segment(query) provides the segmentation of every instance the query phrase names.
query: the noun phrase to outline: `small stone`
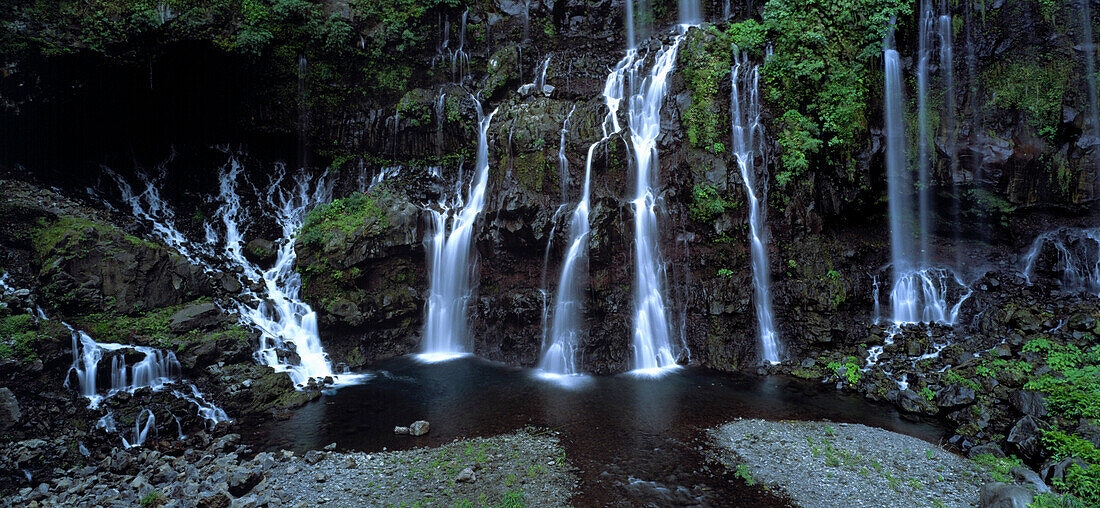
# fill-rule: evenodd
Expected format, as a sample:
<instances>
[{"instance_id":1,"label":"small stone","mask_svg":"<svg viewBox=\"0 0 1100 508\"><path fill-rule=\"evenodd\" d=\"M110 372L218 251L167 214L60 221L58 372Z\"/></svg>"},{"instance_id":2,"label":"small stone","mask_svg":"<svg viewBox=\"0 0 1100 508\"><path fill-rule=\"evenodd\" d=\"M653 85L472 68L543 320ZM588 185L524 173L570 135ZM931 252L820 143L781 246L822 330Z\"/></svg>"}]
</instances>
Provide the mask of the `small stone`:
<instances>
[{"instance_id":1,"label":"small stone","mask_svg":"<svg viewBox=\"0 0 1100 508\"><path fill-rule=\"evenodd\" d=\"M327 479L326 475L324 473L318 472L314 475L314 477L315 481L319 483L324 483Z\"/></svg>"},{"instance_id":2,"label":"small stone","mask_svg":"<svg viewBox=\"0 0 1100 508\"><path fill-rule=\"evenodd\" d=\"M301 469L296 466L292 465L293 466L288 467L286 471L287 475L292 475L297 474L300 470Z\"/></svg>"},{"instance_id":3,"label":"small stone","mask_svg":"<svg viewBox=\"0 0 1100 508\"><path fill-rule=\"evenodd\" d=\"M411 424L409 428L411 436L421 436L426 434L430 431L430 426L429 422L423 420L419 420Z\"/></svg>"},{"instance_id":4,"label":"small stone","mask_svg":"<svg viewBox=\"0 0 1100 508\"><path fill-rule=\"evenodd\" d=\"M335 450L337 446L336 443L330 443L323 448L324 450L329 451Z\"/></svg>"},{"instance_id":5,"label":"small stone","mask_svg":"<svg viewBox=\"0 0 1100 508\"><path fill-rule=\"evenodd\" d=\"M455 481L461 483L472 483L476 481L476 476L473 469L470 467L466 467L456 476Z\"/></svg>"},{"instance_id":6,"label":"small stone","mask_svg":"<svg viewBox=\"0 0 1100 508\"><path fill-rule=\"evenodd\" d=\"M394 430L394 434L399 435L407 435L411 432L409 427L401 426L395 426Z\"/></svg>"},{"instance_id":7,"label":"small stone","mask_svg":"<svg viewBox=\"0 0 1100 508\"><path fill-rule=\"evenodd\" d=\"M353 469L357 468L357 463L354 457L349 456L345 459L344 466L347 469Z\"/></svg>"},{"instance_id":8,"label":"small stone","mask_svg":"<svg viewBox=\"0 0 1100 508\"><path fill-rule=\"evenodd\" d=\"M325 455L324 453L316 450L311 450L305 454L304 459L307 463L312 465L317 463L324 459Z\"/></svg>"}]
</instances>

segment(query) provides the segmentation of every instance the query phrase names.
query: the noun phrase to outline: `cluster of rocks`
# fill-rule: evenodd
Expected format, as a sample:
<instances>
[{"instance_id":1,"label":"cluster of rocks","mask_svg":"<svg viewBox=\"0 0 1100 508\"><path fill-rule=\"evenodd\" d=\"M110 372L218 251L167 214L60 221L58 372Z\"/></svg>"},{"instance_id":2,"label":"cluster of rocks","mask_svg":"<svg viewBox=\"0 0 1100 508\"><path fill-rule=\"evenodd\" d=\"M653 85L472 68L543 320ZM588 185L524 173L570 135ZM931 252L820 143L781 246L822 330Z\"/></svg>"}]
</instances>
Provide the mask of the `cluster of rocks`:
<instances>
[{"instance_id":1,"label":"cluster of rocks","mask_svg":"<svg viewBox=\"0 0 1100 508\"><path fill-rule=\"evenodd\" d=\"M396 426L393 432L397 435L404 435L421 436L425 435L429 432L430 428L429 422L423 420L419 420L406 427L404 426Z\"/></svg>"},{"instance_id":2,"label":"cluster of rocks","mask_svg":"<svg viewBox=\"0 0 1100 508\"><path fill-rule=\"evenodd\" d=\"M286 460L288 456L269 453L254 454L249 461L243 458L252 454L248 446L239 445L240 435L229 434L214 440L205 435L198 438L207 441L207 446L173 450L170 454L154 450L116 448L97 463L54 471L54 478L35 487L23 487L4 501L13 506L134 506L140 504L147 506L258 506L272 501L262 487L266 472L279 460Z\"/></svg>"}]
</instances>

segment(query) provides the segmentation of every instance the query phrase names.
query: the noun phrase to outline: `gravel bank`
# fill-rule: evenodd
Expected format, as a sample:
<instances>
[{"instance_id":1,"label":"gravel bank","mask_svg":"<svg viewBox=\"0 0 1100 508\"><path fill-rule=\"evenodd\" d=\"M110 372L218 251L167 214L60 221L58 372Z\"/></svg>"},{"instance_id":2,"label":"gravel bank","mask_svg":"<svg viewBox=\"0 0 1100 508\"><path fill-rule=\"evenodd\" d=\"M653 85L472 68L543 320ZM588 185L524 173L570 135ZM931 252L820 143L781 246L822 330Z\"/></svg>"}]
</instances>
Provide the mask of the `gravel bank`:
<instances>
[{"instance_id":1,"label":"gravel bank","mask_svg":"<svg viewBox=\"0 0 1100 508\"><path fill-rule=\"evenodd\" d=\"M273 471L269 476L270 485L284 502L292 506L323 504L327 506L399 506L403 505L466 506L517 506L566 507L577 483L556 437L520 432L495 437L460 440L440 447L378 453L330 453L308 452L303 458Z\"/></svg>"},{"instance_id":2,"label":"gravel bank","mask_svg":"<svg viewBox=\"0 0 1100 508\"><path fill-rule=\"evenodd\" d=\"M58 470L54 479L0 500L0 505L35 508L41 506L174 507L385 506L523 506L552 507L567 506L577 487L577 479L555 434L526 430L488 438L461 439L440 447L378 453L311 451L301 456L288 451L253 454L234 433L210 442L203 448L194 447L177 456L144 449L116 449L96 466L75 467L67 471ZM24 455L33 443L20 447Z\"/></svg>"},{"instance_id":3,"label":"gravel bank","mask_svg":"<svg viewBox=\"0 0 1100 508\"><path fill-rule=\"evenodd\" d=\"M991 478L980 466L919 439L863 425L824 422L737 420L709 431L715 445L712 457L751 482L761 482L788 495L796 505L809 508L822 507L871 507L894 506L921 507L967 507L977 505L980 487Z\"/></svg>"}]
</instances>

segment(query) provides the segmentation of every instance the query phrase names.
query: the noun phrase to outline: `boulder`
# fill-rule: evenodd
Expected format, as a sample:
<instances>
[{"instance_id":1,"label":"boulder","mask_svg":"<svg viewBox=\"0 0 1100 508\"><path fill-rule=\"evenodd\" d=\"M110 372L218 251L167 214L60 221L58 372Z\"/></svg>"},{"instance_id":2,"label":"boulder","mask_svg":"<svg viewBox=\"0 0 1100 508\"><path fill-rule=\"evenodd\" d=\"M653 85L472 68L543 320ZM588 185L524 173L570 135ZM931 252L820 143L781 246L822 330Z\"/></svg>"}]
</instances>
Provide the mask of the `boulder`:
<instances>
[{"instance_id":1,"label":"boulder","mask_svg":"<svg viewBox=\"0 0 1100 508\"><path fill-rule=\"evenodd\" d=\"M265 239L258 238L250 241L246 244L245 257L254 263L263 264L269 264L275 261L277 254L277 249L274 243Z\"/></svg>"},{"instance_id":2,"label":"boulder","mask_svg":"<svg viewBox=\"0 0 1100 508\"><path fill-rule=\"evenodd\" d=\"M1028 489L1023 487L997 482L984 484L981 488L979 506L982 508L1027 508L1030 503L1034 500L1034 494Z\"/></svg>"},{"instance_id":3,"label":"boulder","mask_svg":"<svg viewBox=\"0 0 1100 508\"><path fill-rule=\"evenodd\" d=\"M1095 447L1100 448L1100 425L1097 425L1096 422L1090 421L1085 421L1080 424L1074 432L1077 435L1091 442Z\"/></svg>"},{"instance_id":4,"label":"boulder","mask_svg":"<svg viewBox=\"0 0 1100 508\"><path fill-rule=\"evenodd\" d=\"M900 392L898 396L898 405L905 411L913 413L936 414L936 409L932 402L910 389L907 389Z\"/></svg>"},{"instance_id":5,"label":"boulder","mask_svg":"<svg viewBox=\"0 0 1100 508\"><path fill-rule=\"evenodd\" d=\"M429 422L421 420L415 422L410 425L409 429L412 436L421 436L426 434L429 432L430 428Z\"/></svg>"},{"instance_id":6,"label":"boulder","mask_svg":"<svg viewBox=\"0 0 1100 508\"><path fill-rule=\"evenodd\" d=\"M7 430L20 422L22 416L18 402L16 398L8 387L0 388L0 431Z\"/></svg>"},{"instance_id":7,"label":"boulder","mask_svg":"<svg viewBox=\"0 0 1100 508\"><path fill-rule=\"evenodd\" d=\"M1040 454L1042 449L1040 426L1040 422L1030 416L1025 416L1018 421L1012 428L1009 433L1007 440L1008 443L1013 446L1025 457L1031 459L1037 458Z\"/></svg>"},{"instance_id":8,"label":"boulder","mask_svg":"<svg viewBox=\"0 0 1100 508\"><path fill-rule=\"evenodd\" d=\"M168 325L173 332L182 333L198 329L207 329L212 328L225 321L226 316L218 306L211 302L203 302L187 306L173 314L169 319Z\"/></svg>"},{"instance_id":9,"label":"boulder","mask_svg":"<svg viewBox=\"0 0 1100 508\"><path fill-rule=\"evenodd\" d=\"M1025 467L1017 466L1010 469L1014 479L1018 483L1030 486L1039 494L1051 492L1050 488L1046 484L1037 473Z\"/></svg>"},{"instance_id":10,"label":"boulder","mask_svg":"<svg viewBox=\"0 0 1100 508\"><path fill-rule=\"evenodd\" d=\"M1048 413L1045 395L1038 392L1030 391L1015 391L1009 396L1009 400L1013 407L1025 415L1038 419L1045 417Z\"/></svg>"},{"instance_id":11,"label":"boulder","mask_svg":"<svg viewBox=\"0 0 1100 508\"><path fill-rule=\"evenodd\" d=\"M975 403L976 397L974 390L968 387L956 384L944 388L939 391L936 397L936 404L942 408L954 408Z\"/></svg>"},{"instance_id":12,"label":"boulder","mask_svg":"<svg viewBox=\"0 0 1100 508\"><path fill-rule=\"evenodd\" d=\"M1080 459L1075 457L1070 457L1050 465L1043 470L1043 478L1047 483L1052 484L1063 481L1065 476L1066 471L1074 465L1084 468L1088 467L1087 463Z\"/></svg>"},{"instance_id":13,"label":"boulder","mask_svg":"<svg viewBox=\"0 0 1100 508\"><path fill-rule=\"evenodd\" d=\"M233 470L227 477L229 492L235 497L239 497L248 493L263 480L263 475L255 471L246 468L238 467Z\"/></svg>"}]
</instances>

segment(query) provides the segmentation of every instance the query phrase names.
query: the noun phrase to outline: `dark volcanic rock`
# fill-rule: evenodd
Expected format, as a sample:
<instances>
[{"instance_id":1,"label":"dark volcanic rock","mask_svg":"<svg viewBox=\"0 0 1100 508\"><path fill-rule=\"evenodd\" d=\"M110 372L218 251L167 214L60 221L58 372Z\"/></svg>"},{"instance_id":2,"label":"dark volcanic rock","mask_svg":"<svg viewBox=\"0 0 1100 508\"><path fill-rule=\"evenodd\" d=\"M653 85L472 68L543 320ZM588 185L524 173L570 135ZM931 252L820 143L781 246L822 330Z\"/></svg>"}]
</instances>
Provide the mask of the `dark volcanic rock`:
<instances>
[{"instance_id":1,"label":"dark volcanic rock","mask_svg":"<svg viewBox=\"0 0 1100 508\"><path fill-rule=\"evenodd\" d=\"M204 302L188 306L178 311L169 318L169 327L173 332L182 333L197 329L206 329L211 328L225 321L227 317L216 304L209 302Z\"/></svg>"},{"instance_id":2,"label":"dark volcanic rock","mask_svg":"<svg viewBox=\"0 0 1100 508\"><path fill-rule=\"evenodd\" d=\"M0 431L6 430L19 423L22 417L18 401L9 388L4 387L0 389Z\"/></svg>"},{"instance_id":3,"label":"dark volcanic rock","mask_svg":"<svg viewBox=\"0 0 1100 508\"><path fill-rule=\"evenodd\" d=\"M979 508L1026 508L1034 499L1034 494L1031 490L1019 486L1002 483L987 483L981 487Z\"/></svg>"},{"instance_id":4,"label":"dark volcanic rock","mask_svg":"<svg viewBox=\"0 0 1100 508\"><path fill-rule=\"evenodd\" d=\"M1006 441L1025 457L1032 459L1039 457L1042 451L1041 435L1040 428L1040 422L1030 416L1024 416L1011 428Z\"/></svg>"}]
</instances>

